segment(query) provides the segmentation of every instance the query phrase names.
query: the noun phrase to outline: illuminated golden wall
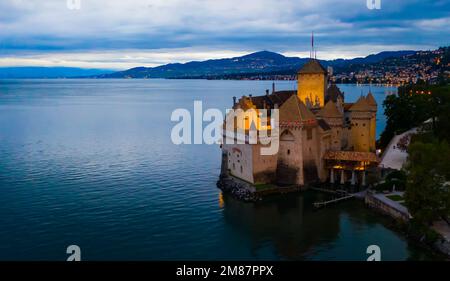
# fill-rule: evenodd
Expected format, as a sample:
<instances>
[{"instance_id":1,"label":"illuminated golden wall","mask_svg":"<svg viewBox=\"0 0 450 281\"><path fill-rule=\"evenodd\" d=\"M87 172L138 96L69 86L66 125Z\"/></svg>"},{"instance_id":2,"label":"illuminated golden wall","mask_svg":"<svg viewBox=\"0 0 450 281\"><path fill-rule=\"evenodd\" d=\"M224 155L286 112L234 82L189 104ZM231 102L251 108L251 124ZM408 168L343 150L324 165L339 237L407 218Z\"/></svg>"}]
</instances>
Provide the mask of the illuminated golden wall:
<instances>
[{"instance_id":1,"label":"illuminated golden wall","mask_svg":"<svg viewBox=\"0 0 450 281\"><path fill-rule=\"evenodd\" d=\"M326 88L326 78L324 74L298 74L298 87L297 94L301 101L302 101L308 106L312 105L314 107L324 107L324 95Z\"/></svg>"},{"instance_id":2,"label":"illuminated golden wall","mask_svg":"<svg viewBox=\"0 0 450 281\"><path fill-rule=\"evenodd\" d=\"M371 132L370 128L371 123L370 120L366 119L353 119L352 122L351 135L350 133L351 139L351 147L352 145L354 151L369 152L371 148L371 144L370 146L371 140Z\"/></svg>"},{"instance_id":3,"label":"illuminated golden wall","mask_svg":"<svg viewBox=\"0 0 450 281\"><path fill-rule=\"evenodd\" d=\"M375 115L371 118L370 125L371 123L370 134L370 151L375 152L376 150L376 117Z\"/></svg>"}]
</instances>

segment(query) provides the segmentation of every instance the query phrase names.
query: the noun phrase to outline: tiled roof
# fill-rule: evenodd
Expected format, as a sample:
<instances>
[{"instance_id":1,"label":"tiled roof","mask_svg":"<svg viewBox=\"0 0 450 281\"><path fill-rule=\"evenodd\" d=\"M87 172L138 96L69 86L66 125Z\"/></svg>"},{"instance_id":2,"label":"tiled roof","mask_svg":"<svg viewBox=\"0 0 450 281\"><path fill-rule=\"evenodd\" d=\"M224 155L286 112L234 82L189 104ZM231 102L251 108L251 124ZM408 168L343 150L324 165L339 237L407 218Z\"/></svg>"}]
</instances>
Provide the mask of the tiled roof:
<instances>
[{"instance_id":1,"label":"tiled roof","mask_svg":"<svg viewBox=\"0 0 450 281\"><path fill-rule=\"evenodd\" d=\"M258 109L263 109L264 105L268 108L274 108L274 105L277 104L280 106L289 98L293 95L295 95L298 93L295 91L277 91L269 95L247 97L250 98L254 106Z\"/></svg>"},{"instance_id":2,"label":"tiled roof","mask_svg":"<svg viewBox=\"0 0 450 281\"><path fill-rule=\"evenodd\" d=\"M337 109L336 104L332 101L330 99L320 111L317 115L326 118L341 118L343 117L341 112Z\"/></svg>"},{"instance_id":3,"label":"tiled roof","mask_svg":"<svg viewBox=\"0 0 450 281\"><path fill-rule=\"evenodd\" d=\"M353 105L355 103L344 103L344 111L349 111L349 110Z\"/></svg>"},{"instance_id":4,"label":"tiled roof","mask_svg":"<svg viewBox=\"0 0 450 281\"><path fill-rule=\"evenodd\" d=\"M343 99L344 99L344 95L336 85L337 84L331 84L327 89L327 91L325 97L325 102L327 102L330 100L337 102L337 98L340 97Z\"/></svg>"},{"instance_id":5,"label":"tiled roof","mask_svg":"<svg viewBox=\"0 0 450 281\"><path fill-rule=\"evenodd\" d=\"M327 160L332 160L353 161L357 161L374 162L378 162L378 159L375 153L371 152L367 152L347 151L328 151L324 154L323 158Z\"/></svg>"},{"instance_id":6,"label":"tiled roof","mask_svg":"<svg viewBox=\"0 0 450 281\"><path fill-rule=\"evenodd\" d=\"M371 92L370 91L366 97L366 100L369 105L372 106L377 106L377 104Z\"/></svg>"},{"instance_id":7,"label":"tiled roof","mask_svg":"<svg viewBox=\"0 0 450 281\"><path fill-rule=\"evenodd\" d=\"M292 95L280 108L280 116L279 118L280 122L298 121L307 122L311 121L316 119L314 115L304 104L296 95Z\"/></svg>"},{"instance_id":8,"label":"tiled roof","mask_svg":"<svg viewBox=\"0 0 450 281\"><path fill-rule=\"evenodd\" d=\"M268 96L269 98L272 102L272 104L278 103L279 107L280 106L293 95L297 95L297 91L293 90L287 90L285 91L277 91Z\"/></svg>"},{"instance_id":9,"label":"tiled roof","mask_svg":"<svg viewBox=\"0 0 450 281\"><path fill-rule=\"evenodd\" d=\"M310 59L298 72L300 74L325 74L327 73L326 69L322 66L318 60L314 59Z\"/></svg>"},{"instance_id":10,"label":"tiled roof","mask_svg":"<svg viewBox=\"0 0 450 281\"><path fill-rule=\"evenodd\" d=\"M322 119L318 119L318 123L321 128L325 131L331 130L331 128L326 121Z\"/></svg>"},{"instance_id":11,"label":"tiled roof","mask_svg":"<svg viewBox=\"0 0 450 281\"><path fill-rule=\"evenodd\" d=\"M349 110L352 111L368 111L370 110L370 106L367 101L365 97L361 96L357 101L357 102L353 104Z\"/></svg>"}]
</instances>

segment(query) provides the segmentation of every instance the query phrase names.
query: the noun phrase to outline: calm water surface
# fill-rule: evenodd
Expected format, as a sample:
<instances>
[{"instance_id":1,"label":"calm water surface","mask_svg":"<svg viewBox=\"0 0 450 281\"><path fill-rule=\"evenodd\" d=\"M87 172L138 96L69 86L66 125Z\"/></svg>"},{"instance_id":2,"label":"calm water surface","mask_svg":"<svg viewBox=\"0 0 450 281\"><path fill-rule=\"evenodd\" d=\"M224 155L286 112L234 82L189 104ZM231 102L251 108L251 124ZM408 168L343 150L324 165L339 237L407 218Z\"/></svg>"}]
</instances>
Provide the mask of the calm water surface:
<instances>
[{"instance_id":1,"label":"calm water surface","mask_svg":"<svg viewBox=\"0 0 450 281\"><path fill-rule=\"evenodd\" d=\"M430 259L428 253L411 245L400 235L389 229L386 219L373 213L357 201L349 201L317 212L312 209L312 202L322 195L311 192L283 197L274 197L258 204L246 204L220 194L215 185L220 169L220 151L217 146L199 145L175 146L170 141L171 122L170 115L175 108L193 109L193 100L202 100L204 108L215 107L224 110L230 107L233 95L262 94L266 88L271 88L270 81L138 80L0 80L0 260L66 260L66 246L73 244L80 245L84 260L140 260L203 259L282 260L297 259L320 260L366 260L366 246L373 244L381 246L383 260ZM353 101L368 90L367 86L342 85L347 101ZM371 87L379 105L387 94L395 93L395 88ZM295 89L295 82L277 82L277 89ZM378 133L382 130L385 122L380 105L379 114Z\"/></svg>"}]
</instances>

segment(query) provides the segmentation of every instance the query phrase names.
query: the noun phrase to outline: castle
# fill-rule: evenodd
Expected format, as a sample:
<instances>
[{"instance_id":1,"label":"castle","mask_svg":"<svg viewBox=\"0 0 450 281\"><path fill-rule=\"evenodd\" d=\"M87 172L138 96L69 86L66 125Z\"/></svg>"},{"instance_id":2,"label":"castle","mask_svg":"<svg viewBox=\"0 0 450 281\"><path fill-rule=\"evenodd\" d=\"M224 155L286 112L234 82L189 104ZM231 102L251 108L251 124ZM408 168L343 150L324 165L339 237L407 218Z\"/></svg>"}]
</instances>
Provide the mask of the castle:
<instances>
[{"instance_id":1,"label":"castle","mask_svg":"<svg viewBox=\"0 0 450 281\"><path fill-rule=\"evenodd\" d=\"M262 155L259 150L265 145L259 142L251 144L249 142L229 144L224 142L222 146L222 170L233 177L238 178L254 185L263 184L274 184L278 186L304 186L309 183L317 182L344 183L348 182L354 185L367 185L367 170L377 165L378 161L375 144L376 136L376 120L377 104L373 96L370 92L366 96L362 96L354 103L345 103L343 94L335 84L329 82L327 71L316 58L311 58L297 73L298 86L296 91L275 91L274 84L270 93L267 89L265 95L259 96L242 96L238 101L234 98L233 110L241 109L245 111L252 109L257 113L261 109L279 109L279 128L278 132L279 146L278 152L273 155ZM270 124L262 125L259 120L250 122L246 119L243 125L243 131L248 133L250 128L256 129L258 134L263 130L270 130ZM233 127L240 127L237 123Z\"/></svg>"}]
</instances>

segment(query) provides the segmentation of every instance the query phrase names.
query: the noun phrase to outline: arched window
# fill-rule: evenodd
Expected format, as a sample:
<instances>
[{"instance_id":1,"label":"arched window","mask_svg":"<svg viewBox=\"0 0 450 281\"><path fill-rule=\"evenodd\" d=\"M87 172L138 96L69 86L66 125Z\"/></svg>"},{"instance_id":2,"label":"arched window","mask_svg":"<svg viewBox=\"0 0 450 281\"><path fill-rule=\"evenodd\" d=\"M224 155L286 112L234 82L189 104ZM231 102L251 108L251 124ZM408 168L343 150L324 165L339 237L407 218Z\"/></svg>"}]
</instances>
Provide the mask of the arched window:
<instances>
[{"instance_id":1,"label":"arched window","mask_svg":"<svg viewBox=\"0 0 450 281\"><path fill-rule=\"evenodd\" d=\"M288 155L290 155L290 149L288 149L287 152Z\"/></svg>"},{"instance_id":2,"label":"arched window","mask_svg":"<svg viewBox=\"0 0 450 281\"><path fill-rule=\"evenodd\" d=\"M241 164L240 169L241 175L243 172L243 166Z\"/></svg>"}]
</instances>

